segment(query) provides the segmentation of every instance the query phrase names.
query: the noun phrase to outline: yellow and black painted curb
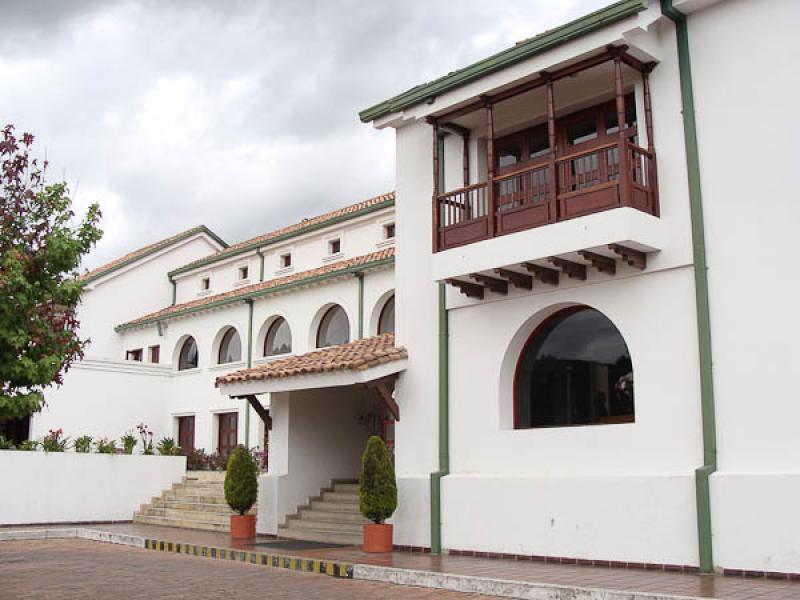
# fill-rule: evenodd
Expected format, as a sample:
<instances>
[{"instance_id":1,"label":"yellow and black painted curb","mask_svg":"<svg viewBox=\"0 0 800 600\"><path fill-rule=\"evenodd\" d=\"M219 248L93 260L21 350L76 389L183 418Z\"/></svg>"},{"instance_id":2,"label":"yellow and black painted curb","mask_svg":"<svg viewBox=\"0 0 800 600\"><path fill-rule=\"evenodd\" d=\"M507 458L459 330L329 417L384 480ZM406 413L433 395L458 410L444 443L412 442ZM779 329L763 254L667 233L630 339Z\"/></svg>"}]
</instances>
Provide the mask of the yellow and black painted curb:
<instances>
[{"instance_id":1,"label":"yellow and black painted curb","mask_svg":"<svg viewBox=\"0 0 800 600\"><path fill-rule=\"evenodd\" d=\"M353 579L353 564L272 554L254 551L212 547L201 545L180 543L151 539L145 539L145 549L168 553L180 554L222 560L229 560L276 568L282 568L297 571L321 574L339 578Z\"/></svg>"}]
</instances>

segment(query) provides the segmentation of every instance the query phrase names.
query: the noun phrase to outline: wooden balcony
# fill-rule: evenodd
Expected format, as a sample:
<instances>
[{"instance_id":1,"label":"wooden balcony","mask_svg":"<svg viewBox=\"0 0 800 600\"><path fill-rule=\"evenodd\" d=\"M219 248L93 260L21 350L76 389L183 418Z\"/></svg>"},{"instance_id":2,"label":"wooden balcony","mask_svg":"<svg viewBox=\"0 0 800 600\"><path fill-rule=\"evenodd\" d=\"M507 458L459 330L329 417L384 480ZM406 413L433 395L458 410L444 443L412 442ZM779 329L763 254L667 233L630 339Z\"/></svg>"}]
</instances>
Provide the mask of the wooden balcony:
<instances>
[{"instance_id":1,"label":"wooden balcony","mask_svg":"<svg viewBox=\"0 0 800 600\"><path fill-rule=\"evenodd\" d=\"M654 153L627 140L614 141L559 157L551 157L540 163L492 178L490 182L482 182L437 195L434 219L435 250L439 251L477 242L493 237L537 227L619 207L630 207L658 216L657 178ZM624 153L620 153L620 146L624 146Z\"/></svg>"}]
</instances>

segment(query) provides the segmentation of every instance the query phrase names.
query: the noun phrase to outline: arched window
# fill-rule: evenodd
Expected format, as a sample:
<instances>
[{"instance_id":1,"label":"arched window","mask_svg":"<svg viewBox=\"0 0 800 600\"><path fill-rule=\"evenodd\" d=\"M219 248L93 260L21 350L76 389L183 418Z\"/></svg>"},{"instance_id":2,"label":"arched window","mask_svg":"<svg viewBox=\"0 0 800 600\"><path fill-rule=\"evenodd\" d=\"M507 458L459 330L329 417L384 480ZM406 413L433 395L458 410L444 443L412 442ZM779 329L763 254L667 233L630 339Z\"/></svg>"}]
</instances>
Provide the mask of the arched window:
<instances>
[{"instance_id":1,"label":"arched window","mask_svg":"<svg viewBox=\"0 0 800 600\"><path fill-rule=\"evenodd\" d=\"M264 356L271 356L289 353L292 351L292 344L291 331L287 321L282 317L278 317L270 325L267 332L264 343Z\"/></svg>"},{"instance_id":2,"label":"arched window","mask_svg":"<svg viewBox=\"0 0 800 600\"><path fill-rule=\"evenodd\" d=\"M198 367L198 350L196 342L193 337L188 337L183 343L179 354L178 365L178 371L196 368Z\"/></svg>"},{"instance_id":3,"label":"arched window","mask_svg":"<svg viewBox=\"0 0 800 600\"><path fill-rule=\"evenodd\" d=\"M218 363L222 364L240 361L242 356L242 348L240 336L234 327L230 327L225 332L220 343L218 354Z\"/></svg>"},{"instance_id":4,"label":"arched window","mask_svg":"<svg viewBox=\"0 0 800 600\"><path fill-rule=\"evenodd\" d=\"M395 331L395 297L393 294L385 303L380 313L378 325L378 334L393 332Z\"/></svg>"},{"instance_id":5,"label":"arched window","mask_svg":"<svg viewBox=\"0 0 800 600\"><path fill-rule=\"evenodd\" d=\"M545 321L534 333L526 344L518 361L515 384L515 428L534 428L597 424L626 423L634 421L634 393L632 363L626 343L614 324L599 311L586 307L577 307L560 311Z\"/></svg>"},{"instance_id":6,"label":"arched window","mask_svg":"<svg viewBox=\"0 0 800 600\"><path fill-rule=\"evenodd\" d=\"M342 344L349 342L350 336L349 320L343 308L338 305L334 305L326 311L320 323L317 335L317 347L319 348Z\"/></svg>"}]
</instances>

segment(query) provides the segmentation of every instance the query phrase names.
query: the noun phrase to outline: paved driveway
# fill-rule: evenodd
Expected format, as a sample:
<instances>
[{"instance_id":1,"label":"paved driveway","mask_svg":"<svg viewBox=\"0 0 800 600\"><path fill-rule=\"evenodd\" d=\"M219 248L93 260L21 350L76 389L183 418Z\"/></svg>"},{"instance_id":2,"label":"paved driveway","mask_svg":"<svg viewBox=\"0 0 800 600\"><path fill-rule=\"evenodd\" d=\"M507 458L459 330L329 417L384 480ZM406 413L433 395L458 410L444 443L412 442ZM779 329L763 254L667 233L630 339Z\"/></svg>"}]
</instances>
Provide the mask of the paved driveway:
<instances>
[{"instance_id":1,"label":"paved driveway","mask_svg":"<svg viewBox=\"0 0 800 600\"><path fill-rule=\"evenodd\" d=\"M474 600L487 597L431 589L340 579L319 575L188 556L152 552L137 548L80 540L0 541L0 599L114 599L225 599L374 599L378 600L409 599Z\"/></svg>"}]
</instances>

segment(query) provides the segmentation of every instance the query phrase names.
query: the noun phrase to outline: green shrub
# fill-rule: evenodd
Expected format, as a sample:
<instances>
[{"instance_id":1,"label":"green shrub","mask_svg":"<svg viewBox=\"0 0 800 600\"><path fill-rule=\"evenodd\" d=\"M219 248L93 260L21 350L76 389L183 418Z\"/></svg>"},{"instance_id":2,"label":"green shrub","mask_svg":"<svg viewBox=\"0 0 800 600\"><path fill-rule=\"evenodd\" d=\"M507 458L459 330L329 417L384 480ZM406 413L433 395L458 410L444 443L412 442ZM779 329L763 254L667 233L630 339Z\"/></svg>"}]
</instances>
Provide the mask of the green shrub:
<instances>
[{"instance_id":1,"label":"green shrub","mask_svg":"<svg viewBox=\"0 0 800 600\"><path fill-rule=\"evenodd\" d=\"M138 441L131 431L124 433L124 435L119 439L123 446L123 450L124 454L131 455Z\"/></svg>"},{"instance_id":2,"label":"green shrub","mask_svg":"<svg viewBox=\"0 0 800 600\"><path fill-rule=\"evenodd\" d=\"M92 437L88 435L84 435L77 438L74 443L74 448L75 452L80 453L89 453L91 450Z\"/></svg>"},{"instance_id":3,"label":"green shrub","mask_svg":"<svg viewBox=\"0 0 800 600\"><path fill-rule=\"evenodd\" d=\"M225 498L231 509L242 515L246 514L255 503L257 499L258 486L257 479L257 466L249 451L242 446L237 446L229 456L224 484Z\"/></svg>"},{"instance_id":4,"label":"green shrub","mask_svg":"<svg viewBox=\"0 0 800 600\"><path fill-rule=\"evenodd\" d=\"M397 491L394 468L390 455L382 439L377 436L370 436L362 458L362 464L359 485L359 507L362 514L376 524L383 522L393 514L397 506Z\"/></svg>"},{"instance_id":5,"label":"green shrub","mask_svg":"<svg viewBox=\"0 0 800 600\"><path fill-rule=\"evenodd\" d=\"M63 436L63 429L58 429L56 430L49 430L48 435L44 437L41 443L42 449L46 452L65 452L68 446L69 438Z\"/></svg>"},{"instance_id":6,"label":"green shrub","mask_svg":"<svg viewBox=\"0 0 800 600\"><path fill-rule=\"evenodd\" d=\"M1 435L0 436L0 450L9 450L14 449L14 445L12 441L8 439Z\"/></svg>"},{"instance_id":7,"label":"green shrub","mask_svg":"<svg viewBox=\"0 0 800 600\"><path fill-rule=\"evenodd\" d=\"M17 449L23 451L36 451L39 446L39 442L32 440L25 440L17 446Z\"/></svg>"},{"instance_id":8,"label":"green shrub","mask_svg":"<svg viewBox=\"0 0 800 600\"><path fill-rule=\"evenodd\" d=\"M95 442L95 447L97 452L103 454L115 454L117 449L116 446L116 440L113 439L109 440L106 437L99 439Z\"/></svg>"},{"instance_id":9,"label":"green shrub","mask_svg":"<svg viewBox=\"0 0 800 600\"><path fill-rule=\"evenodd\" d=\"M160 440L157 445L157 450L159 455L168 456L176 456L180 454L180 447L178 447L173 438L167 438L165 437Z\"/></svg>"}]
</instances>

